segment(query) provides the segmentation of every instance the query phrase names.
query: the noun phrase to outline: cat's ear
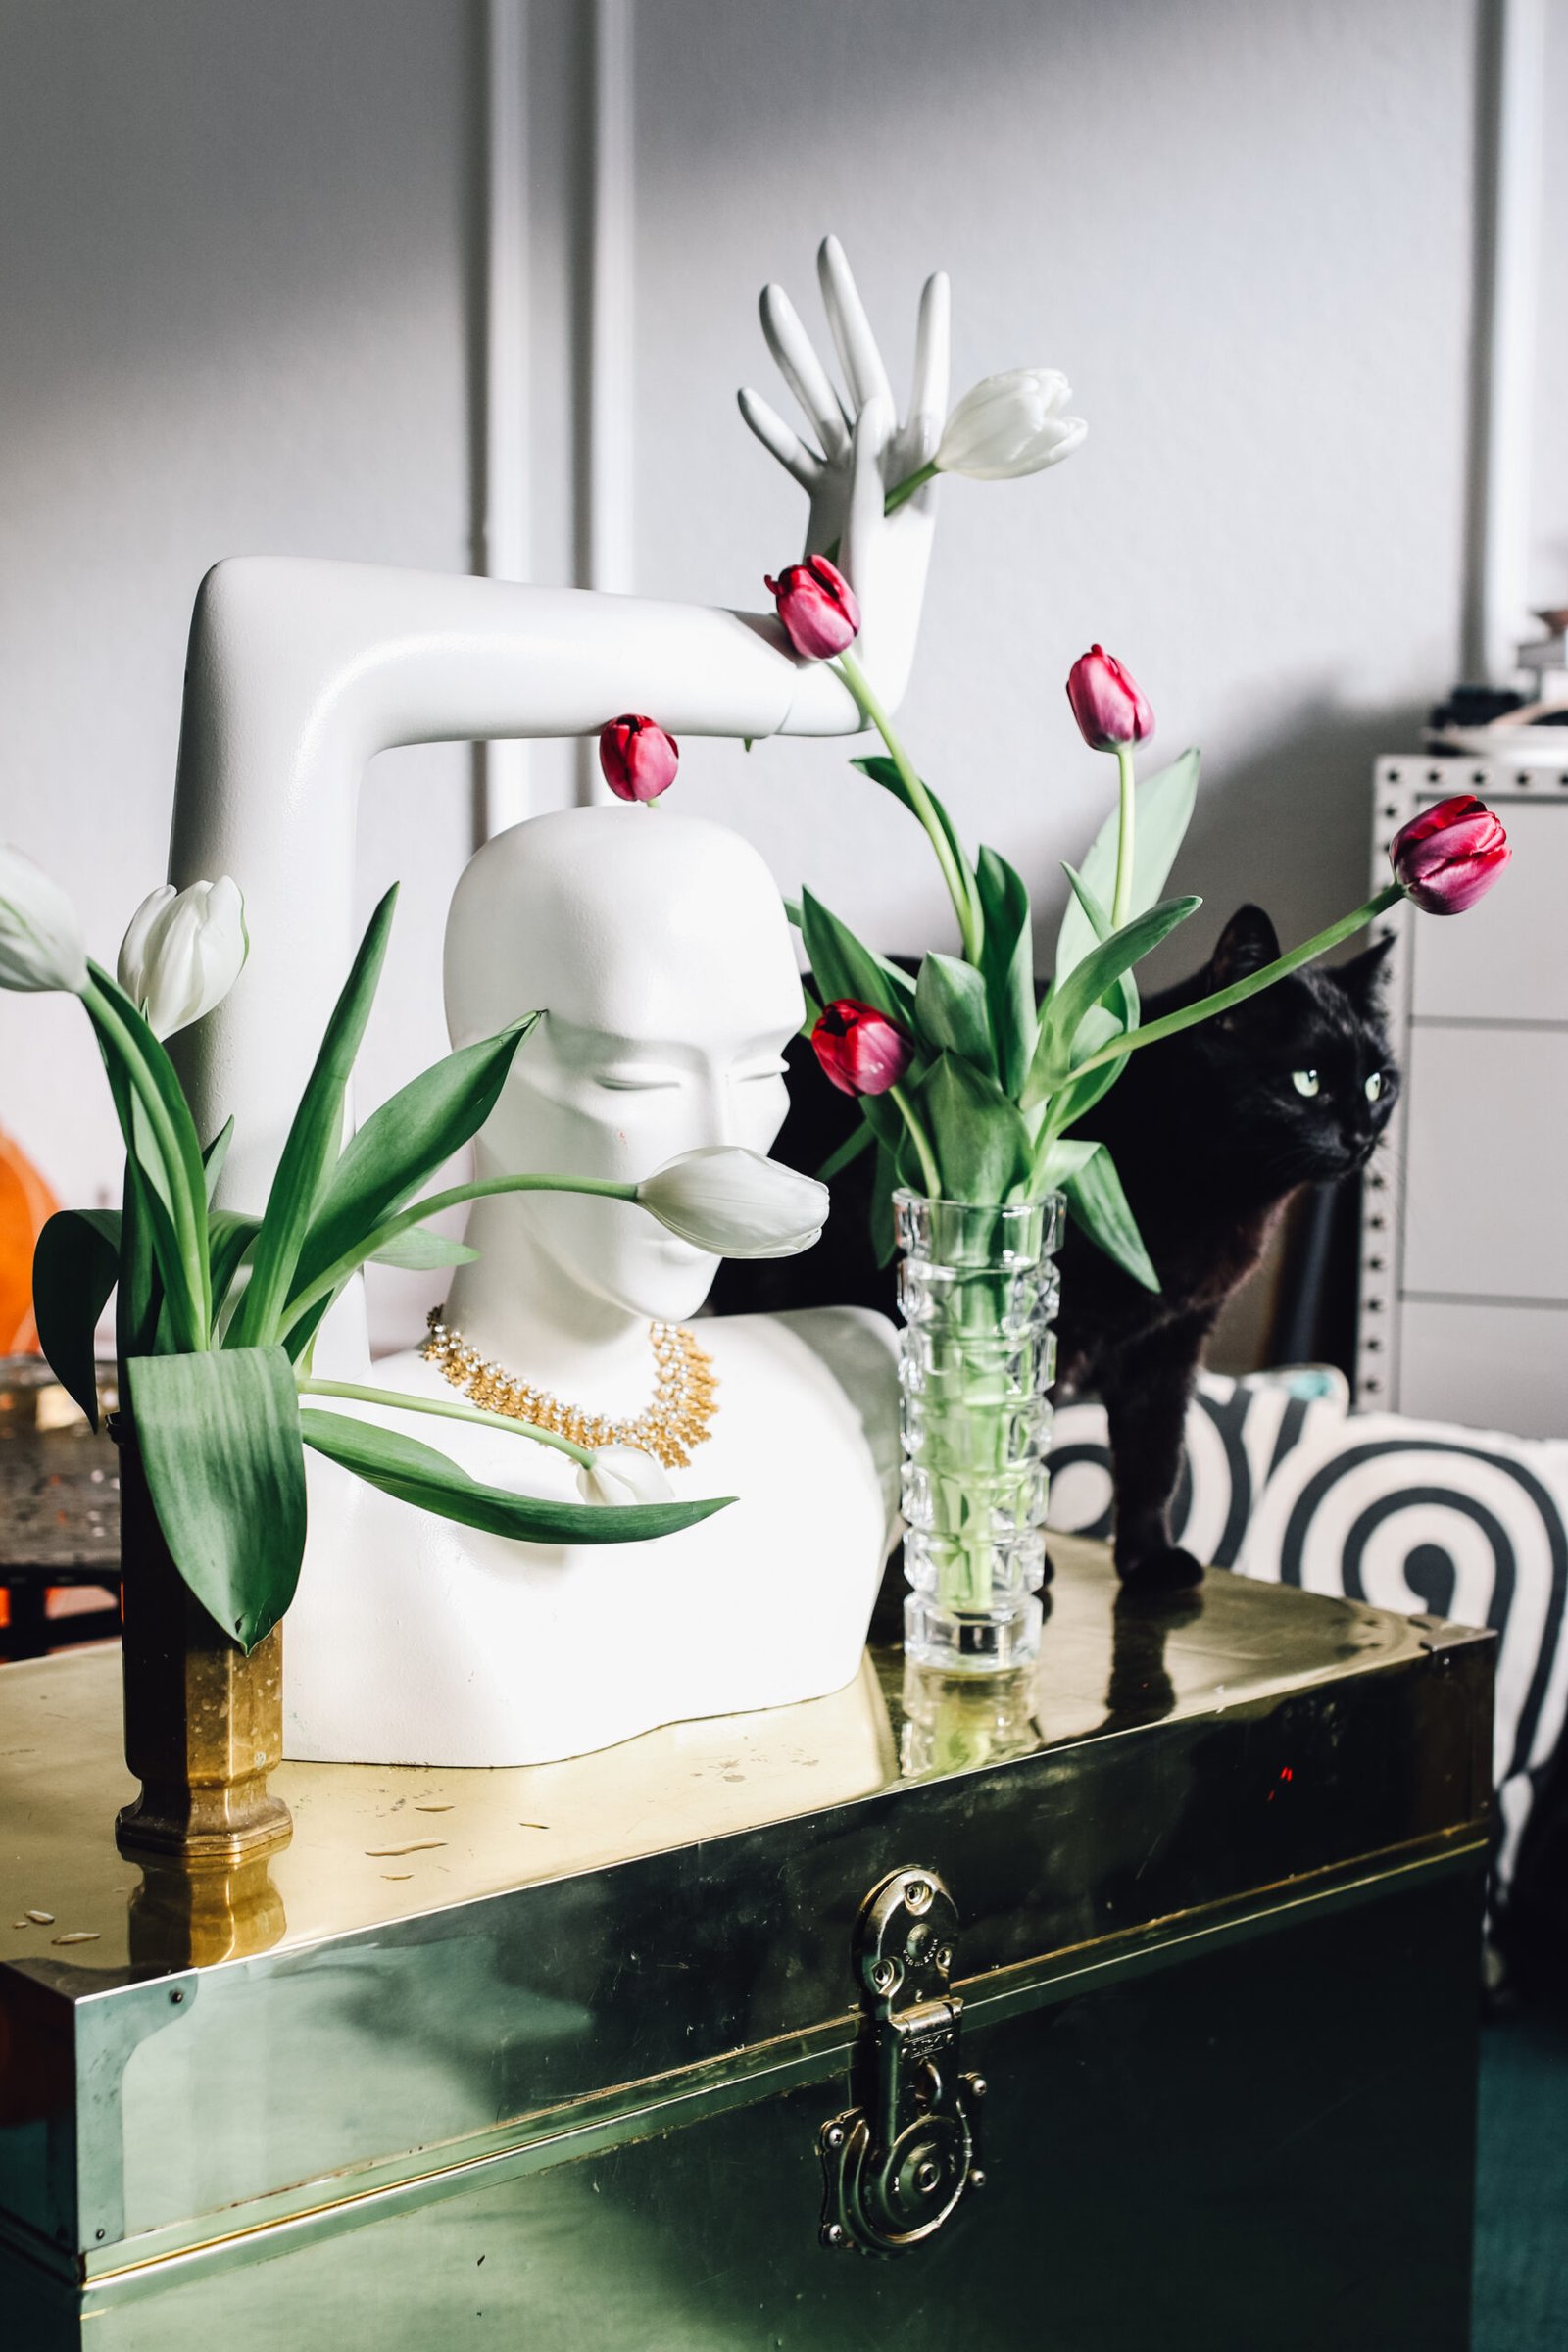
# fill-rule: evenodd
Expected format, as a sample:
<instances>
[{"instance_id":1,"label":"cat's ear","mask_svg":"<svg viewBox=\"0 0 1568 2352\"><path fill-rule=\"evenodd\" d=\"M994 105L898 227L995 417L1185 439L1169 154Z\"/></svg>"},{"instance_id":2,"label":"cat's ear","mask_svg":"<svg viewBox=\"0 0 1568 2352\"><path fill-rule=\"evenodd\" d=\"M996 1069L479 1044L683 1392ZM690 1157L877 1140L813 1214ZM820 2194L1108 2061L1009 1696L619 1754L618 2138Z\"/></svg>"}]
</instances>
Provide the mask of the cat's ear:
<instances>
[{"instance_id":1,"label":"cat's ear","mask_svg":"<svg viewBox=\"0 0 1568 2352\"><path fill-rule=\"evenodd\" d=\"M1383 994L1388 978L1388 960L1395 943L1393 932L1378 937L1366 950L1333 970L1332 976L1358 1011L1368 1017L1383 1011Z\"/></svg>"},{"instance_id":2,"label":"cat's ear","mask_svg":"<svg viewBox=\"0 0 1568 2352\"><path fill-rule=\"evenodd\" d=\"M1211 990L1222 989L1259 970L1276 959L1281 952L1277 934L1270 918L1260 907L1250 904L1244 906L1229 919L1214 951L1209 969L1208 984Z\"/></svg>"}]
</instances>

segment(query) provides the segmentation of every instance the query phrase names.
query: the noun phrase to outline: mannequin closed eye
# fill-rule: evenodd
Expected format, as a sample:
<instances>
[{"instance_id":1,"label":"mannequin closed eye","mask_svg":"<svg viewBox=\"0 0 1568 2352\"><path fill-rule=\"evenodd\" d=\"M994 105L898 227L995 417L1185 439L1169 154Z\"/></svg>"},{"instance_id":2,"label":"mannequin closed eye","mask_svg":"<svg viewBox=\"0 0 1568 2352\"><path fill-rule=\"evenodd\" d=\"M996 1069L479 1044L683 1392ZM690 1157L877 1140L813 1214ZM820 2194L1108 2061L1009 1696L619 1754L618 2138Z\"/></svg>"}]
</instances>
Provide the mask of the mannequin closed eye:
<instances>
[{"instance_id":1,"label":"mannequin closed eye","mask_svg":"<svg viewBox=\"0 0 1568 2352\"><path fill-rule=\"evenodd\" d=\"M688 1082L693 1073L679 1070L639 1065L607 1067L593 1073L595 1083L604 1090L613 1092L652 1092L678 1088ZM787 1066L776 1054L761 1061L733 1068L728 1074L734 1083L745 1084L782 1079Z\"/></svg>"}]
</instances>

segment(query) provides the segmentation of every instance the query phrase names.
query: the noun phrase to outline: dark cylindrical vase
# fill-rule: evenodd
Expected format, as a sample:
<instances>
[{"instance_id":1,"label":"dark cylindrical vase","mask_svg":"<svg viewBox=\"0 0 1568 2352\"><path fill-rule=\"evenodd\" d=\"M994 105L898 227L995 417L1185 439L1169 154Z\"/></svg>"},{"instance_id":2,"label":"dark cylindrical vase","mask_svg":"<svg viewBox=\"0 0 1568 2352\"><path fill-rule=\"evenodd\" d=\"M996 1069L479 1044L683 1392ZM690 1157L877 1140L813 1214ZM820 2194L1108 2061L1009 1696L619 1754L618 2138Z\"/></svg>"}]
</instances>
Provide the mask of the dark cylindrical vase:
<instances>
[{"instance_id":1,"label":"dark cylindrical vase","mask_svg":"<svg viewBox=\"0 0 1568 2352\"><path fill-rule=\"evenodd\" d=\"M123 1634L124 1752L127 1766L141 1783L141 1795L120 1813L116 1835L122 1850L232 1862L282 1845L292 1831L287 1806L268 1788L268 1775L281 1759L281 1630L277 1627L248 1654L223 1633L182 1581L157 1522L130 1424L121 1415L115 1428L120 1447Z\"/></svg>"}]
</instances>

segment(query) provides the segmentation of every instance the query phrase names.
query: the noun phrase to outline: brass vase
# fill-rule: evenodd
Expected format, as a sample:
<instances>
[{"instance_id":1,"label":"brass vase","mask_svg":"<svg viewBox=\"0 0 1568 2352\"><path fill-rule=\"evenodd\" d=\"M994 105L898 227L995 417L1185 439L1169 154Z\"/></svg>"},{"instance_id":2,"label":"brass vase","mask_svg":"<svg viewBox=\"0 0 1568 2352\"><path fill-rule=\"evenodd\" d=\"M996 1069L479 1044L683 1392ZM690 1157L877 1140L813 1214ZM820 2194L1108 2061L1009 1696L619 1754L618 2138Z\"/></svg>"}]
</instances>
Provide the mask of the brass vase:
<instances>
[{"instance_id":1,"label":"brass vase","mask_svg":"<svg viewBox=\"0 0 1568 2352\"><path fill-rule=\"evenodd\" d=\"M112 1424L120 1451L123 1638L124 1757L142 1791L118 1817L117 1841L126 1854L153 1853L220 1864L258 1855L287 1842L292 1826L285 1802L268 1790L268 1775L281 1760L281 1630L276 1628L247 1655L216 1623L182 1581L156 1520L131 1424L122 1413Z\"/></svg>"}]
</instances>

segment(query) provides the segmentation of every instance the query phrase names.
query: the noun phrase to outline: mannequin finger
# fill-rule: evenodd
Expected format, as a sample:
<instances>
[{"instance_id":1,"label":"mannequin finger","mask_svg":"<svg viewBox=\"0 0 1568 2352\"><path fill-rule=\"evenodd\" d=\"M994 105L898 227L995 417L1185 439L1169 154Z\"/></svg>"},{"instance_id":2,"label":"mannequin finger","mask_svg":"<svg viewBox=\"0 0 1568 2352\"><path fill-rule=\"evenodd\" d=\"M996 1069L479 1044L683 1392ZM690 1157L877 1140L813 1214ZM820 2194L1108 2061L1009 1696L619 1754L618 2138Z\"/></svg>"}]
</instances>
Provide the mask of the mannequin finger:
<instances>
[{"instance_id":1,"label":"mannequin finger","mask_svg":"<svg viewBox=\"0 0 1568 2352\"><path fill-rule=\"evenodd\" d=\"M768 285L761 294L760 308L763 333L771 355L809 422L815 427L826 456L831 459L848 447L849 433L838 398L786 293L776 285Z\"/></svg>"},{"instance_id":2,"label":"mannequin finger","mask_svg":"<svg viewBox=\"0 0 1568 2352\"><path fill-rule=\"evenodd\" d=\"M856 564L863 560L883 525L885 489L880 459L893 421L892 402L875 398L864 405L855 424L850 489L843 543L849 576L856 581Z\"/></svg>"},{"instance_id":3,"label":"mannequin finger","mask_svg":"<svg viewBox=\"0 0 1568 2352\"><path fill-rule=\"evenodd\" d=\"M740 390L737 397L742 416L755 436L808 494L814 492L822 470L822 462L760 396L748 387Z\"/></svg>"},{"instance_id":4,"label":"mannequin finger","mask_svg":"<svg viewBox=\"0 0 1568 2352\"><path fill-rule=\"evenodd\" d=\"M818 271L824 305L838 352L858 412L863 412L866 403L885 400L891 417L893 407L892 387L840 241L830 236L824 240L818 254Z\"/></svg>"},{"instance_id":5,"label":"mannequin finger","mask_svg":"<svg viewBox=\"0 0 1568 2352\"><path fill-rule=\"evenodd\" d=\"M936 272L926 282L920 298L908 422L924 446L923 455L927 457L935 450L946 421L950 379L950 328L951 307L950 283L946 272Z\"/></svg>"}]
</instances>

